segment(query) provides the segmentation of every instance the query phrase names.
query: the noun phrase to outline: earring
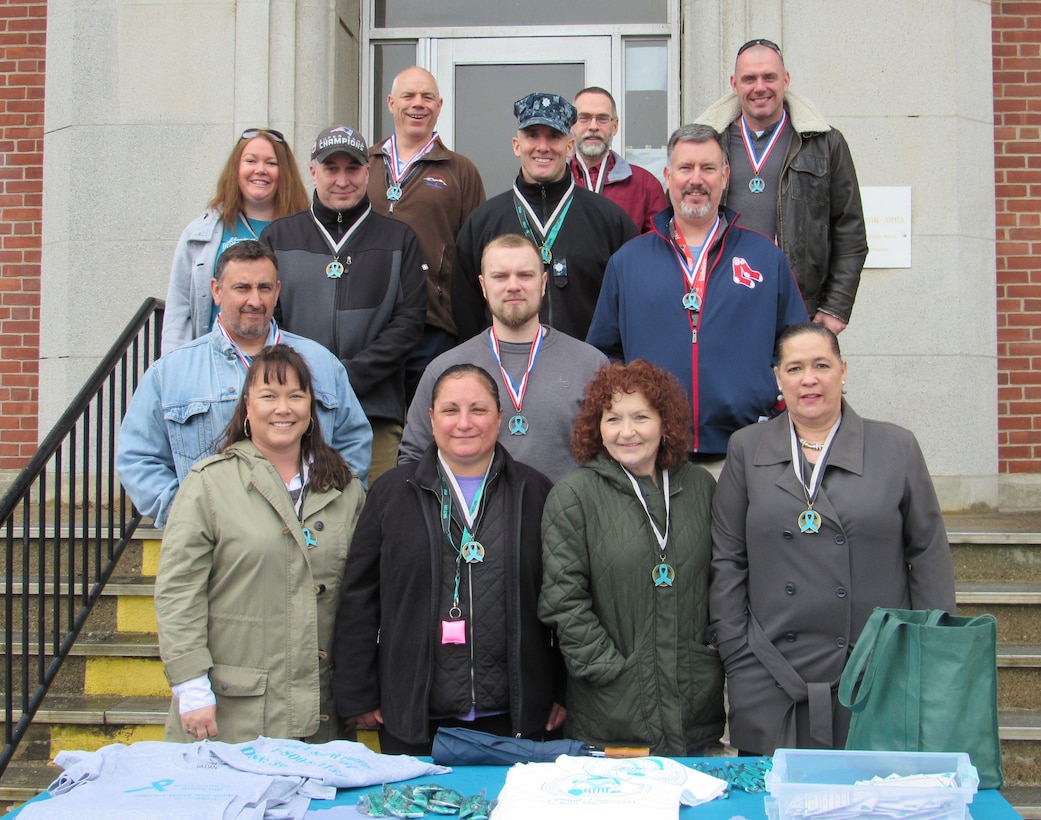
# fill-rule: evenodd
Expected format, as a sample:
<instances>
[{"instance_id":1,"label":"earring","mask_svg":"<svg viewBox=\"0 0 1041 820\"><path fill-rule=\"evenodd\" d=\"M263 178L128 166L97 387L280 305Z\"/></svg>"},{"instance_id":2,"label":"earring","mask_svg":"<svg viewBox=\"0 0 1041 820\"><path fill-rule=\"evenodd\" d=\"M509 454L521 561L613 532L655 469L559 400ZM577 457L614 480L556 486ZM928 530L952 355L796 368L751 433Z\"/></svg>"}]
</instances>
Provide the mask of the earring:
<instances>
[{"instance_id":1,"label":"earring","mask_svg":"<svg viewBox=\"0 0 1041 820\"><path fill-rule=\"evenodd\" d=\"M243 423L243 430L244 434L247 439L251 439L251 430L249 420L247 416Z\"/></svg>"},{"instance_id":2,"label":"earring","mask_svg":"<svg viewBox=\"0 0 1041 820\"><path fill-rule=\"evenodd\" d=\"M311 435L315 427L315 423L314 418L311 418L308 429L305 431L304 436Z\"/></svg>"}]
</instances>

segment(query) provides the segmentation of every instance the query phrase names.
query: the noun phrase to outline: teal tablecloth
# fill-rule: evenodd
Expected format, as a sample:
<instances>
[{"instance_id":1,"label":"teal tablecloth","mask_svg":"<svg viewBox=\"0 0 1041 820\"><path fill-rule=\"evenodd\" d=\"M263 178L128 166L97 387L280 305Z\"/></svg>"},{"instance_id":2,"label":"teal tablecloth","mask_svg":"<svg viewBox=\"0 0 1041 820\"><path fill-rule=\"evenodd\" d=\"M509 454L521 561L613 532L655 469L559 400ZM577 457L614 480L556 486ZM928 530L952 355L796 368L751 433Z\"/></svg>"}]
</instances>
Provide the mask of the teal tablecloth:
<instances>
[{"instance_id":1,"label":"teal tablecloth","mask_svg":"<svg viewBox=\"0 0 1041 820\"><path fill-rule=\"evenodd\" d=\"M681 820L731 820L738 817L747 820L763 820L766 816L763 801L764 795L733 791L730 797L699 806L682 808L680 814ZM484 788L489 797L495 797L503 786L509 767L478 766L474 767L455 767L451 774L436 776L426 776L404 782L414 784L429 782L441 783L467 795L473 794ZM988 790L977 793L969 809L974 820L1015 820L1020 817L998 791ZM353 790L342 790L334 801L312 801L310 810L319 813L335 806L355 806L359 796L373 787ZM717 758L678 758L679 762L687 765L704 760L719 762ZM48 799L45 793L35 797L34 801ZM18 813L16 809L6 817L16 817Z\"/></svg>"}]
</instances>

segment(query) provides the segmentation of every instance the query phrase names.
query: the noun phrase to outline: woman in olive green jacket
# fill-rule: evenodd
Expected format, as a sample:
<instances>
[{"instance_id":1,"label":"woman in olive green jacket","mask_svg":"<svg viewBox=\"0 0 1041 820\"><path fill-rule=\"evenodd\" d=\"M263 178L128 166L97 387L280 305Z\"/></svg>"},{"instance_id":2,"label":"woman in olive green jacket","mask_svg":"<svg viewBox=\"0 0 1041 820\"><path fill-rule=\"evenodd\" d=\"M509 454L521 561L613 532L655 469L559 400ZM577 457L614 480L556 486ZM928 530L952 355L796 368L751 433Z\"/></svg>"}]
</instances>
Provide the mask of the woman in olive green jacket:
<instances>
[{"instance_id":1,"label":"woman in olive green jacket","mask_svg":"<svg viewBox=\"0 0 1041 820\"><path fill-rule=\"evenodd\" d=\"M276 345L255 356L222 453L197 464L178 491L165 532L156 584L156 605L161 655L174 696L166 727L166 741L188 741L214 737L226 742L244 742L260 735L323 742L338 737L331 691L331 643L340 586L349 545L363 500L363 490L341 457L325 443L318 428L307 365L291 347Z\"/></svg>"},{"instance_id":2,"label":"woman in olive green jacket","mask_svg":"<svg viewBox=\"0 0 1041 820\"><path fill-rule=\"evenodd\" d=\"M711 554L710 509L714 483L707 471L685 462L690 434L689 409L682 389L666 373L642 361L602 369L589 386L573 432L572 453L582 466L555 485L546 502L542 522L544 575L538 615L555 630L568 673L566 735L594 745L647 746L653 754L681 756L700 753L705 745L720 738L723 727L722 668L717 651L706 646L708 573Z\"/></svg>"}]
</instances>

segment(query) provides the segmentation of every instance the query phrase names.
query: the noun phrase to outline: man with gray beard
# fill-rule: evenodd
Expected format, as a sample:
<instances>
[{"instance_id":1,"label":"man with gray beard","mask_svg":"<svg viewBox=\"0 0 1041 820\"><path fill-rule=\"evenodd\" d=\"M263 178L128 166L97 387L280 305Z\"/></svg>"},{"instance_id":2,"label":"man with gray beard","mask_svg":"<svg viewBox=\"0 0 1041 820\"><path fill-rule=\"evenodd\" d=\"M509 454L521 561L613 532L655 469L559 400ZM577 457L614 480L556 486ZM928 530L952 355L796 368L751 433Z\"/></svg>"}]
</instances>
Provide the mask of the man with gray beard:
<instances>
[{"instance_id":1,"label":"man with gray beard","mask_svg":"<svg viewBox=\"0 0 1041 820\"><path fill-rule=\"evenodd\" d=\"M574 103L577 113L576 121L571 130L576 143L575 155L569 160L569 169L576 185L601 194L621 207L643 233L653 229L653 217L668 205L662 186L650 172L638 166L631 165L620 155L611 149L612 139L618 133L619 119L615 100L607 90L599 87L588 87L577 93Z\"/></svg>"},{"instance_id":2,"label":"man with gray beard","mask_svg":"<svg viewBox=\"0 0 1041 820\"><path fill-rule=\"evenodd\" d=\"M724 141L709 125L681 126L669 139L665 180L671 206L655 217L653 230L626 243L609 261L587 340L610 358L628 362L641 358L672 373L687 392L691 407L692 427L691 460L719 464L726 452L729 435L743 426L773 417L781 410L772 364L776 339L786 327L809 319L785 255L765 236L737 225L735 213L720 206L730 176Z\"/></svg>"}]
</instances>

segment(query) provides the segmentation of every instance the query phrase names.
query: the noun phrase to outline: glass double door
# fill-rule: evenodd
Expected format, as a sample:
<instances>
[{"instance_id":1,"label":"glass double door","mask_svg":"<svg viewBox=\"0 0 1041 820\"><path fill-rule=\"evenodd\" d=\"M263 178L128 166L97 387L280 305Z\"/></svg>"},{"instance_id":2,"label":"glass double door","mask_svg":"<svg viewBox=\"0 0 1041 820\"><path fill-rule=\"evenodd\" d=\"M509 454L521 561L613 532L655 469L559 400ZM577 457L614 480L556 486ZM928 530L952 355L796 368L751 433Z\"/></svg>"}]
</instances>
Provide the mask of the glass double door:
<instances>
[{"instance_id":1,"label":"glass double door","mask_svg":"<svg viewBox=\"0 0 1041 820\"><path fill-rule=\"evenodd\" d=\"M556 93L570 99L582 88L593 85L612 88L611 37L533 37L436 39L431 44L431 59L445 100L437 128L447 145L470 158L481 172L487 194L493 196L509 188L519 171L519 162L513 153L511 141L517 130L513 107L515 101L534 91Z\"/></svg>"}]
</instances>

